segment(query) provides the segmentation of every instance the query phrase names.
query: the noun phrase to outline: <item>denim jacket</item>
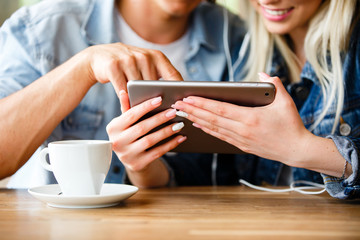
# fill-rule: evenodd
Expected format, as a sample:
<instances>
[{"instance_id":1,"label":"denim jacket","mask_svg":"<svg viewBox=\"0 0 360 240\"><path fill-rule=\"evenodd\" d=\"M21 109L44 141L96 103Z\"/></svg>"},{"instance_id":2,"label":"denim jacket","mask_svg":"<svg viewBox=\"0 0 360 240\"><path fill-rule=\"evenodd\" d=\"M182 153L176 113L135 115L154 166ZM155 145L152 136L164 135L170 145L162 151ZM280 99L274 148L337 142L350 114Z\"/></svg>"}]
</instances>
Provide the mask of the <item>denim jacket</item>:
<instances>
[{"instance_id":1,"label":"denim jacket","mask_svg":"<svg viewBox=\"0 0 360 240\"><path fill-rule=\"evenodd\" d=\"M360 198L359 158L360 140L360 24L357 24L352 33L348 52L344 55L343 66L345 85L344 109L341 115L343 120L334 134L331 134L335 112L335 106L331 107L324 119L312 132L316 135L329 138L333 140L338 150L347 162L352 166L353 172L349 177L345 179L329 176L304 169L296 168L290 168L293 180L306 180L325 184L326 189L331 196L342 199ZM206 185L213 184L224 185L239 184L238 180L241 178L258 185L266 183L279 186L283 164L251 155L219 155L214 175L213 156L210 154L179 154L175 157L167 157L167 161L171 168L174 179L174 184L183 185ZM289 84L289 75L283 58L275 50L270 73L271 76L279 76L296 104L304 124L308 128L312 125L322 111L323 97L321 87L312 66L307 62L302 70L300 84ZM236 75L235 80L241 81L241 63L235 71Z\"/></svg>"},{"instance_id":2,"label":"denim jacket","mask_svg":"<svg viewBox=\"0 0 360 240\"><path fill-rule=\"evenodd\" d=\"M22 89L87 47L98 44L105 44L119 42L116 22L118 13L114 4L114 0L54 0L50 1L43 1L31 7L22 8L3 24L0 30L0 99ZM243 23L233 14L229 13L225 16L222 7L203 2L192 14L190 29L190 47L186 59L187 76L192 80L209 81L218 81L225 77L226 62L223 39L223 28L224 16L228 17L229 27L229 45L236 48L237 44L242 41L244 33ZM111 84L96 84L90 90L75 110L62 120L41 148L51 141L69 139L107 139L106 126L113 118L119 116L120 112L119 102ZM25 188L37 185L51 183L55 181L51 173L44 171L36 161L38 150L32 157L11 179L8 186ZM124 168L114 153L113 160L107 177L106 182L123 182Z\"/></svg>"}]
</instances>

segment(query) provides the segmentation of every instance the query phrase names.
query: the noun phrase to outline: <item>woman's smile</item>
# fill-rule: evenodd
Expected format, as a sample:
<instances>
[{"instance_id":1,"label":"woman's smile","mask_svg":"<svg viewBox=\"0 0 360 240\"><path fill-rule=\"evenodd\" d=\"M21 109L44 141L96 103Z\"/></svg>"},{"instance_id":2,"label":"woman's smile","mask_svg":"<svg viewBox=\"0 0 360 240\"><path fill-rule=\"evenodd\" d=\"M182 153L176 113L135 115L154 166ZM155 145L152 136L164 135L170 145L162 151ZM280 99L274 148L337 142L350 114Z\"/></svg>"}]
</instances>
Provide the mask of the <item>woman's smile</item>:
<instances>
[{"instance_id":1,"label":"woman's smile","mask_svg":"<svg viewBox=\"0 0 360 240\"><path fill-rule=\"evenodd\" d=\"M266 8L263 6L261 6L261 7L263 14L264 17L271 21L281 21L283 20L291 14L293 9L294 9L293 7L286 9L274 9Z\"/></svg>"}]
</instances>

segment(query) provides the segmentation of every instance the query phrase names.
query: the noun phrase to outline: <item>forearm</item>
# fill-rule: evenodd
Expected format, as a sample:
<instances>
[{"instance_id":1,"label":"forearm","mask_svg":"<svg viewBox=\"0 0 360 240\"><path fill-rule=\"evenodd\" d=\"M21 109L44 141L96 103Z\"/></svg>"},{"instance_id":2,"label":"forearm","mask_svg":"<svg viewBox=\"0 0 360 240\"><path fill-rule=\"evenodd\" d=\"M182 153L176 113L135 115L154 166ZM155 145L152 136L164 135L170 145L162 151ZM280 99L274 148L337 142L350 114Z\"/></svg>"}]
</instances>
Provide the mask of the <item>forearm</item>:
<instances>
[{"instance_id":1,"label":"forearm","mask_svg":"<svg viewBox=\"0 0 360 240\"><path fill-rule=\"evenodd\" d=\"M91 82L86 79L89 75L87 73L82 60L83 56L78 55L74 57L67 62L42 77L23 89L5 98L0 100L0 165L0 179L11 175L19 169L48 137L55 128L67 114L71 112L79 103L91 86Z\"/></svg>"},{"instance_id":2,"label":"forearm","mask_svg":"<svg viewBox=\"0 0 360 240\"><path fill-rule=\"evenodd\" d=\"M298 153L302 153L298 161L297 162L296 167L300 167L305 168L332 176L337 177L342 177L344 171L345 161L344 157L341 155L332 139L325 138L312 135L306 140L305 148ZM345 177L351 175L352 171L351 165L347 164L345 173Z\"/></svg>"},{"instance_id":3,"label":"forearm","mask_svg":"<svg viewBox=\"0 0 360 240\"><path fill-rule=\"evenodd\" d=\"M169 174L168 170L164 164L160 159L158 159L153 162L146 168L141 171L133 171L127 168L126 169L129 178L132 183L133 184L141 188L158 187L166 186L168 184L170 175Z\"/></svg>"}]
</instances>

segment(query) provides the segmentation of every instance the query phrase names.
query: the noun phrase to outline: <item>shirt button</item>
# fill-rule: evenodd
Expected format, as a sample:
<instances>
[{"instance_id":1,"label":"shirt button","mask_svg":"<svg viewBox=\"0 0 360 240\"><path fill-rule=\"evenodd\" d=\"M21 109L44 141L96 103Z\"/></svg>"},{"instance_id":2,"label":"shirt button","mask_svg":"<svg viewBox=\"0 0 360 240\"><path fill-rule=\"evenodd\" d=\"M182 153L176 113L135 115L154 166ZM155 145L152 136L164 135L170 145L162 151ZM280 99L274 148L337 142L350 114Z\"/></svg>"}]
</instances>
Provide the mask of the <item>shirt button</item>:
<instances>
[{"instance_id":1,"label":"shirt button","mask_svg":"<svg viewBox=\"0 0 360 240\"><path fill-rule=\"evenodd\" d=\"M120 173L120 167L118 166L114 166L112 171L114 171L112 172L116 174Z\"/></svg>"},{"instance_id":2,"label":"shirt button","mask_svg":"<svg viewBox=\"0 0 360 240\"><path fill-rule=\"evenodd\" d=\"M72 117L69 117L67 120L68 124L71 125L73 124L73 121Z\"/></svg>"},{"instance_id":3,"label":"shirt button","mask_svg":"<svg viewBox=\"0 0 360 240\"><path fill-rule=\"evenodd\" d=\"M343 136L347 136L351 133L351 129L350 125L346 123L342 123L340 126L340 134Z\"/></svg>"},{"instance_id":4,"label":"shirt button","mask_svg":"<svg viewBox=\"0 0 360 240\"><path fill-rule=\"evenodd\" d=\"M189 69L190 73L196 73L197 72L197 68L196 67L192 67Z\"/></svg>"}]
</instances>

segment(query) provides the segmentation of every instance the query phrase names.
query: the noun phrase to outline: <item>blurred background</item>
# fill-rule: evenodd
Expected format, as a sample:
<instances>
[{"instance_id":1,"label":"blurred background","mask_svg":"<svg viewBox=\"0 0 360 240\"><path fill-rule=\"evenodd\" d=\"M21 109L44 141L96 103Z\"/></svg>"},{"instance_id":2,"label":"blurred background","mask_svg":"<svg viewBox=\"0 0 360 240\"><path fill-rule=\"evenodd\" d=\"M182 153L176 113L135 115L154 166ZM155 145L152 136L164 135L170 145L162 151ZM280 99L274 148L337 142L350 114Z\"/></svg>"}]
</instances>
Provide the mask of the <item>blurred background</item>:
<instances>
[{"instance_id":1,"label":"blurred background","mask_svg":"<svg viewBox=\"0 0 360 240\"><path fill-rule=\"evenodd\" d=\"M36 3L42 0L0 0L0 27L6 19L10 17L12 13L16 11L18 9L23 6L28 6ZM229 8L231 11L236 12L236 10L238 6L238 1L240 0L217 0L217 3L221 4ZM7 183L8 179L0 180L0 187L5 187Z\"/></svg>"},{"instance_id":2,"label":"blurred background","mask_svg":"<svg viewBox=\"0 0 360 240\"><path fill-rule=\"evenodd\" d=\"M22 6L34 4L37 2L41 1L39 0L0 0L0 25L15 11Z\"/></svg>"},{"instance_id":3,"label":"blurred background","mask_svg":"<svg viewBox=\"0 0 360 240\"><path fill-rule=\"evenodd\" d=\"M11 14L19 8L23 6L32 5L42 0L0 0L0 27L6 19L11 16ZM235 11L236 11L238 3L239 0L217 0L218 3L227 6L230 10Z\"/></svg>"}]
</instances>

